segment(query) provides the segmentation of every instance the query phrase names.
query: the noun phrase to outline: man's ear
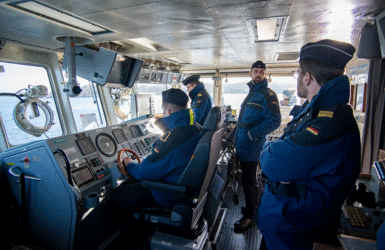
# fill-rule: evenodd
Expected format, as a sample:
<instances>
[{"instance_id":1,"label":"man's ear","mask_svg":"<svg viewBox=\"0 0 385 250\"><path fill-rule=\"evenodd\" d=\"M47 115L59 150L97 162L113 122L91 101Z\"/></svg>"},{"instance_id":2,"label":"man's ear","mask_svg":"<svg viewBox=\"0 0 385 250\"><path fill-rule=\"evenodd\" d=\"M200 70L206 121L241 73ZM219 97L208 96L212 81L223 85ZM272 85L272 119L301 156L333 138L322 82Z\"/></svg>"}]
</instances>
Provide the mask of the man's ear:
<instances>
[{"instance_id":1,"label":"man's ear","mask_svg":"<svg viewBox=\"0 0 385 250\"><path fill-rule=\"evenodd\" d=\"M167 114L170 115L172 114L170 109L167 109Z\"/></svg>"},{"instance_id":2,"label":"man's ear","mask_svg":"<svg viewBox=\"0 0 385 250\"><path fill-rule=\"evenodd\" d=\"M309 85L310 85L310 84L313 80L314 79L312 75L308 72L306 72L303 78L304 84Z\"/></svg>"}]
</instances>

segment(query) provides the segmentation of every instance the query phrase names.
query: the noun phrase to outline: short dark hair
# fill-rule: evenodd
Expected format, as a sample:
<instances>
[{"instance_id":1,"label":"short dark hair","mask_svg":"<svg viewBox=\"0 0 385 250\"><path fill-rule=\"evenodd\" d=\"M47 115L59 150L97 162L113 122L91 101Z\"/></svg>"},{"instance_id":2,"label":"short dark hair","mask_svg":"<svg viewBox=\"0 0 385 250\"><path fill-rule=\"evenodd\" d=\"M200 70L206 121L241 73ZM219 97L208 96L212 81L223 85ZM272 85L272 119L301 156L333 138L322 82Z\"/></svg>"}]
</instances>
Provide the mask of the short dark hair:
<instances>
[{"instance_id":1,"label":"short dark hair","mask_svg":"<svg viewBox=\"0 0 385 250\"><path fill-rule=\"evenodd\" d=\"M338 69L334 67L330 66L325 63L320 62L312 59L304 59L300 61L300 66L303 75L307 73L308 72L314 76L320 86L322 86L327 82L331 80L344 74L344 69Z\"/></svg>"}]
</instances>

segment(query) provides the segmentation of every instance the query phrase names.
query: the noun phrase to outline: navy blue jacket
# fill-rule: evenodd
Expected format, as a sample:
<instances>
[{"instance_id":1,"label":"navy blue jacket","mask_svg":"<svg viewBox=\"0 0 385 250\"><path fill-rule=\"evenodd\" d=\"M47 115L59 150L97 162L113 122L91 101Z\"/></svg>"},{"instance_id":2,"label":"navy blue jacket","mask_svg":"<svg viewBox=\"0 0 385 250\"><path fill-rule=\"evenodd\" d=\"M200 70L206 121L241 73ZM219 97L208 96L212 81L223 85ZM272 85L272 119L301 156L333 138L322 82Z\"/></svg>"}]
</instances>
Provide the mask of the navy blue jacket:
<instances>
[{"instance_id":1,"label":"navy blue jacket","mask_svg":"<svg viewBox=\"0 0 385 250\"><path fill-rule=\"evenodd\" d=\"M157 139L152 146L152 154L145 158L141 164L134 162L127 165L127 170L130 175L139 180L161 180L176 183L185 169L189 162L199 141L202 136L201 131L202 127L193 121L193 111L190 109L186 109L172 114L166 117L158 119L155 123L158 127L162 129L164 133L161 138ZM156 201L162 206L166 208L172 208L176 202L172 196L153 190L151 191Z\"/></svg>"},{"instance_id":2,"label":"navy blue jacket","mask_svg":"<svg viewBox=\"0 0 385 250\"><path fill-rule=\"evenodd\" d=\"M213 106L213 100L205 88L204 84L200 81L195 88L189 92L189 95L192 101L191 103L191 107L194 112L196 122L203 126L204 122L206 119L209 112Z\"/></svg>"},{"instance_id":3,"label":"navy blue jacket","mask_svg":"<svg viewBox=\"0 0 385 250\"><path fill-rule=\"evenodd\" d=\"M349 194L354 185L360 171L360 134L351 106L347 104L349 100L349 81L347 76L340 76L326 83L310 103L305 102L285 130L281 138L267 143L261 154L261 165L263 173L268 179L256 217L258 227L265 238L268 249L312 249L312 241L305 243L306 240L321 233L316 230L332 227L332 223L339 218L342 204Z\"/></svg>"},{"instance_id":4,"label":"navy blue jacket","mask_svg":"<svg viewBox=\"0 0 385 250\"><path fill-rule=\"evenodd\" d=\"M237 125L234 132L235 134L235 140L236 150L239 160L248 162L259 161L260 159L260 154L262 147L266 141L266 136L280 126L281 122L281 117L279 107L278 99L274 91L267 87L269 82L265 79L259 84L253 84L251 81L247 84L250 88L250 92L242 103ZM254 140L250 140L248 133L249 133Z\"/></svg>"}]
</instances>

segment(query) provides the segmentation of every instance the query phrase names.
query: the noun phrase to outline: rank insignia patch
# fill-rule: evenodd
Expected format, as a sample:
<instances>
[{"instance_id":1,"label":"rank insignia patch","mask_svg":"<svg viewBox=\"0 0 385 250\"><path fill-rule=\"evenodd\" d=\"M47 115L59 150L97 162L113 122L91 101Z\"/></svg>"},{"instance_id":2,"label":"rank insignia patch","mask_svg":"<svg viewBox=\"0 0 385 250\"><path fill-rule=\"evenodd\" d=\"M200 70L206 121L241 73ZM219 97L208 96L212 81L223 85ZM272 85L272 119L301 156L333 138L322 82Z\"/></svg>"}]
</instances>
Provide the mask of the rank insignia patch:
<instances>
[{"instance_id":1,"label":"rank insignia patch","mask_svg":"<svg viewBox=\"0 0 385 250\"><path fill-rule=\"evenodd\" d=\"M155 148L154 147L154 151L157 153L159 153L159 149Z\"/></svg>"},{"instance_id":2,"label":"rank insignia patch","mask_svg":"<svg viewBox=\"0 0 385 250\"><path fill-rule=\"evenodd\" d=\"M165 133L160 139L161 140L164 142L166 142L171 133L169 132Z\"/></svg>"},{"instance_id":3,"label":"rank insignia patch","mask_svg":"<svg viewBox=\"0 0 385 250\"><path fill-rule=\"evenodd\" d=\"M311 126L307 127L306 130L307 130L313 134L317 136L319 134L319 130Z\"/></svg>"},{"instance_id":4,"label":"rank insignia patch","mask_svg":"<svg viewBox=\"0 0 385 250\"><path fill-rule=\"evenodd\" d=\"M317 117L326 117L333 118L333 116L334 112L330 111L321 111L319 112Z\"/></svg>"}]
</instances>

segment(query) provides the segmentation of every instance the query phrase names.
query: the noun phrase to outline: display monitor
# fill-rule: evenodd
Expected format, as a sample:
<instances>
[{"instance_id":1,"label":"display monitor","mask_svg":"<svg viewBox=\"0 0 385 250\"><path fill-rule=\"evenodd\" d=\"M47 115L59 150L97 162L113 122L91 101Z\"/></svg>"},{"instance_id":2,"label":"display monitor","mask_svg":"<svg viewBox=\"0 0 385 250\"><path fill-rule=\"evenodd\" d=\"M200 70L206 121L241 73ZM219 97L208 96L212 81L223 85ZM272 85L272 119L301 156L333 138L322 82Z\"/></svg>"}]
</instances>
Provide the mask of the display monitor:
<instances>
[{"instance_id":1,"label":"display monitor","mask_svg":"<svg viewBox=\"0 0 385 250\"><path fill-rule=\"evenodd\" d=\"M168 73L167 82L168 83L172 83L173 79L173 75L171 72L169 75Z\"/></svg>"},{"instance_id":2,"label":"display monitor","mask_svg":"<svg viewBox=\"0 0 385 250\"><path fill-rule=\"evenodd\" d=\"M147 70L142 70L142 72L140 76L140 82L148 82L150 78L150 73L152 73Z\"/></svg>"},{"instance_id":3,"label":"display monitor","mask_svg":"<svg viewBox=\"0 0 385 250\"><path fill-rule=\"evenodd\" d=\"M152 115L155 113L154 106L154 102L152 94L139 94L139 93L135 95L135 101L137 117L143 116L146 115Z\"/></svg>"},{"instance_id":4,"label":"display monitor","mask_svg":"<svg viewBox=\"0 0 385 250\"><path fill-rule=\"evenodd\" d=\"M168 73L163 73L162 76L161 82L167 82L168 77Z\"/></svg>"},{"instance_id":5,"label":"display monitor","mask_svg":"<svg viewBox=\"0 0 385 250\"><path fill-rule=\"evenodd\" d=\"M86 47L76 46L75 51L76 54L75 59L76 75L89 81L95 82L97 84L103 86L105 85L113 66L116 59L117 53L106 49L101 48L98 50L91 49ZM64 54L62 68L63 71L67 71L69 58L67 52Z\"/></svg>"},{"instance_id":6,"label":"display monitor","mask_svg":"<svg viewBox=\"0 0 385 250\"><path fill-rule=\"evenodd\" d=\"M377 30L378 32L380 46L381 50L382 58L385 58L385 11L384 11L376 17Z\"/></svg>"},{"instance_id":7,"label":"display monitor","mask_svg":"<svg viewBox=\"0 0 385 250\"><path fill-rule=\"evenodd\" d=\"M87 166L82 166L72 171L72 177L78 187L81 187L86 184L94 180L94 178L91 172Z\"/></svg>"},{"instance_id":8,"label":"display monitor","mask_svg":"<svg viewBox=\"0 0 385 250\"><path fill-rule=\"evenodd\" d=\"M121 84L125 87L131 88L134 84L139 74L143 64L143 61L138 59L127 57L122 61L116 61L108 78L107 83L117 84Z\"/></svg>"},{"instance_id":9,"label":"display monitor","mask_svg":"<svg viewBox=\"0 0 385 250\"><path fill-rule=\"evenodd\" d=\"M150 78L151 82L156 82L157 77L157 73L155 72L151 72L151 74Z\"/></svg>"}]
</instances>

